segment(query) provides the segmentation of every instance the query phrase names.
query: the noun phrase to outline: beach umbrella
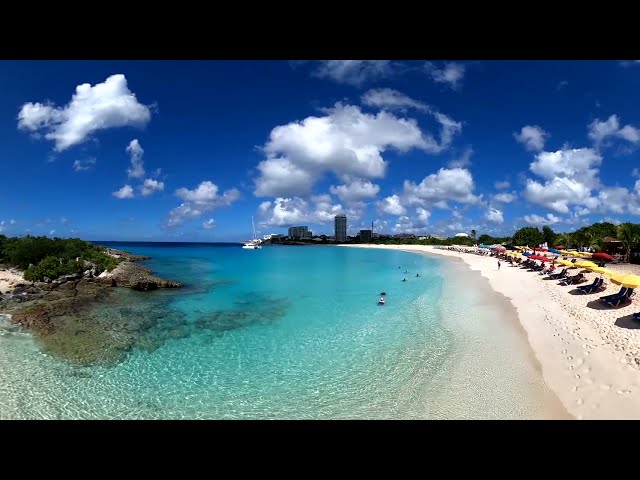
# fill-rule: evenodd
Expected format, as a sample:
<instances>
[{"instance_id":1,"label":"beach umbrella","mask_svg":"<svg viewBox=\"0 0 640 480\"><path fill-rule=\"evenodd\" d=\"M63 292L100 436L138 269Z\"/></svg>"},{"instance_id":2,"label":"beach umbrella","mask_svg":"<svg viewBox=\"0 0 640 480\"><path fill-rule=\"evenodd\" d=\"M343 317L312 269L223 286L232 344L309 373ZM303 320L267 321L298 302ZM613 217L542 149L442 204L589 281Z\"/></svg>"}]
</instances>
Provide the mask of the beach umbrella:
<instances>
[{"instance_id":1,"label":"beach umbrella","mask_svg":"<svg viewBox=\"0 0 640 480\"><path fill-rule=\"evenodd\" d=\"M541 256L539 256L538 259L539 260L543 262L550 262L551 260L549 258Z\"/></svg>"},{"instance_id":2,"label":"beach umbrella","mask_svg":"<svg viewBox=\"0 0 640 480\"><path fill-rule=\"evenodd\" d=\"M566 255L570 254L569 253L567 250L561 249L563 250L559 250L561 254Z\"/></svg>"},{"instance_id":3,"label":"beach umbrella","mask_svg":"<svg viewBox=\"0 0 640 480\"><path fill-rule=\"evenodd\" d=\"M558 260L556 263L567 266L572 266L574 265L570 262L566 260Z\"/></svg>"},{"instance_id":4,"label":"beach umbrella","mask_svg":"<svg viewBox=\"0 0 640 480\"><path fill-rule=\"evenodd\" d=\"M565 247L561 245L557 245L556 247L555 245L555 249L560 250L564 249Z\"/></svg>"},{"instance_id":5,"label":"beach umbrella","mask_svg":"<svg viewBox=\"0 0 640 480\"><path fill-rule=\"evenodd\" d=\"M594 263L590 261L579 261L574 264L577 266L585 268L592 267L596 267L598 266Z\"/></svg>"},{"instance_id":6,"label":"beach umbrella","mask_svg":"<svg viewBox=\"0 0 640 480\"><path fill-rule=\"evenodd\" d=\"M591 271L597 273L603 274L611 276L611 275L615 275L615 272L612 271L608 269L601 267L586 267Z\"/></svg>"},{"instance_id":7,"label":"beach umbrella","mask_svg":"<svg viewBox=\"0 0 640 480\"><path fill-rule=\"evenodd\" d=\"M640 276L628 274L626 275L617 274L611 276L611 281L624 287L631 288L638 288L640 285Z\"/></svg>"},{"instance_id":8,"label":"beach umbrella","mask_svg":"<svg viewBox=\"0 0 640 480\"><path fill-rule=\"evenodd\" d=\"M612 261L613 259L614 258L610 255L602 252L598 252L598 253L593 254L593 258L595 258L607 261Z\"/></svg>"},{"instance_id":9,"label":"beach umbrella","mask_svg":"<svg viewBox=\"0 0 640 480\"><path fill-rule=\"evenodd\" d=\"M532 255L530 252L524 252L523 255L528 257Z\"/></svg>"}]
</instances>

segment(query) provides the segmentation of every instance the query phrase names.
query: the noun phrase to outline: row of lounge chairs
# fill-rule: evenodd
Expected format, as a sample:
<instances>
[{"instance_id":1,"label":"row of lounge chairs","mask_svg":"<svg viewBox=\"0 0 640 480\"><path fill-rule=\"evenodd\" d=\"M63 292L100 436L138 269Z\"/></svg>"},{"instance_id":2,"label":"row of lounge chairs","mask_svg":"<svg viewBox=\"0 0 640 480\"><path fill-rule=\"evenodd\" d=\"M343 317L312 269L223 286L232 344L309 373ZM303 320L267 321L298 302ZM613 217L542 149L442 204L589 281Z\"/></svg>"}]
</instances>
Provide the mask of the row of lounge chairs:
<instances>
[{"instance_id":1,"label":"row of lounge chairs","mask_svg":"<svg viewBox=\"0 0 640 480\"><path fill-rule=\"evenodd\" d=\"M586 278L582 272L572 276L567 275L568 268L564 268L558 272L550 268L547 271L549 279L561 280L559 285L565 286L572 285L578 285L576 289L578 293L588 294L600 292L606 289L604 279L600 277L596 278L590 285L579 285L585 282ZM600 301L614 308L626 305L630 303L632 297L635 293L633 288L621 287L620 291L614 294L604 296L599 298ZM520 265L527 268L531 271L537 271L544 275L545 269L544 265L537 265L532 261L526 260ZM640 321L640 311L632 316Z\"/></svg>"}]
</instances>

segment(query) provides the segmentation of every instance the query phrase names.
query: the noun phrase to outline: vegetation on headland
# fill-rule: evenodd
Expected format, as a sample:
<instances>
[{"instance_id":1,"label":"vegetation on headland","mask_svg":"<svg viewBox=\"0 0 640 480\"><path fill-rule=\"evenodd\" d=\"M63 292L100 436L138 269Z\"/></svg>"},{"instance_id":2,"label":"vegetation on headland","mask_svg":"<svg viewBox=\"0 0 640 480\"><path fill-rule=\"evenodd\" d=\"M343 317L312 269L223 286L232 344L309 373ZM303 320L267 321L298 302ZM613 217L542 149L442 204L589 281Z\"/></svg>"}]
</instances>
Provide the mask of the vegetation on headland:
<instances>
[{"instance_id":1,"label":"vegetation on headland","mask_svg":"<svg viewBox=\"0 0 640 480\"><path fill-rule=\"evenodd\" d=\"M76 238L68 239L29 236L23 237L6 237L0 234L0 264L19 268L24 271L24 278L28 281L42 281L46 278L55 279L63 275L79 274L89 269L93 269L96 275L105 270L110 271L117 266L118 260L106 253L106 248Z\"/></svg>"}]
</instances>

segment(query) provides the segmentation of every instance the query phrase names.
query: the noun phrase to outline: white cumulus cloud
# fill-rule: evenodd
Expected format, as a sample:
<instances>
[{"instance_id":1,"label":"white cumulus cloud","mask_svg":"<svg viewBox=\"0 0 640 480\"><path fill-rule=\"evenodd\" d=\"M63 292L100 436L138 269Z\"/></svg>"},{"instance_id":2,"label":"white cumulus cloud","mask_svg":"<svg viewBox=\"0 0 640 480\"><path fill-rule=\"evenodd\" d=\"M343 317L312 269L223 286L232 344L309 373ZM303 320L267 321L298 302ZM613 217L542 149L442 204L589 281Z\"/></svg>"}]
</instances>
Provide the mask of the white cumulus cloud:
<instances>
[{"instance_id":1,"label":"white cumulus cloud","mask_svg":"<svg viewBox=\"0 0 640 480\"><path fill-rule=\"evenodd\" d=\"M74 171L78 172L81 171L86 171L90 169L96 164L96 159L94 158L87 158L89 159L79 160L75 160L73 166Z\"/></svg>"},{"instance_id":2,"label":"white cumulus cloud","mask_svg":"<svg viewBox=\"0 0 640 480\"><path fill-rule=\"evenodd\" d=\"M501 224L504 222L503 211L499 209L490 207L487 211L485 215L486 220L489 222L497 224Z\"/></svg>"},{"instance_id":3,"label":"white cumulus cloud","mask_svg":"<svg viewBox=\"0 0 640 480\"><path fill-rule=\"evenodd\" d=\"M209 219L201 224L204 229L213 229L216 225L214 220L212 219Z\"/></svg>"},{"instance_id":4,"label":"white cumulus cloud","mask_svg":"<svg viewBox=\"0 0 640 480\"><path fill-rule=\"evenodd\" d=\"M363 94L361 98L362 103L365 105L382 109L392 110L396 109L402 111L412 108L422 111L429 112L432 110L430 106L422 102L415 100L396 90L388 88L382 88L380 89L372 89Z\"/></svg>"},{"instance_id":5,"label":"white cumulus cloud","mask_svg":"<svg viewBox=\"0 0 640 480\"><path fill-rule=\"evenodd\" d=\"M23 105L18 115L18 125L20 129L36 133L45 132L43 137L55 143L55 150L60 152L85 141L95 132L106 129L126 126L143 127L151 120L151 111L148 107L138 102L136 95L129 90L125 76L120 73L109 77L102 83L92 85L88 83L77 85L75 93L67 105L60 107L50 104L28 102Z\"/></svg>"},{"instance_id":6,"label":"white cumulus cloud","mask_svg":"<svg viewBox=\"0 0 640 480\"><path fill-rule=\"evenodd\" d=\"M511 193L502 192L504 193L500 193L493 196L493 200L496 202L505 203L510 203L514 201L517 197L517 195L515 192Z\"/></svg>"},{"instance_id":7,"label":"white cumulus cloud","mask_svg":"<svg viewBox=\"0 0 640 480\"><path fill-rule=\"evenodd\" d=\"M316 224L325 224L333 222L336 214L347 214L350 220L355 218L339 204L334 204L330 195L317 195L311 199L311 203L299 197L293 197L287 198L279 197L271 201L262 202L258 209L261 220L261 225L273 227L286 227L295 225Z\"/></svg>"},{"instance_id":8,"label":"white cumulus cloud","mask_svg":"<svg viewBox=\"0 0 640 480\"><path fill-rule=\"evenodd\" d=\"M143 183L140 188L141 193L143 196L147 196L152 195L155 191L164 191L164 182L159 181L152 179L145 179Z\"/></svg>"},{"instance_id":9,"label":"white cumulus cloud","mask_svg":"<svg viewBox=\"0 0 640 480\"><path fill-rule=\"evenodd\" d=\"M528 125L521 128L521 131L513 134L516 140L524 145L527 150L532 151L540 151L544 149L544 145L549 136L550 135L537 125Z\"/></svg>"},{"instance_id":10,"label":"white cumulus cloud","mask_svg":"<svg viewBox=\"0 0 640 480\"><path fill-rule=\"evenodd\" d=\"M134 193L133 188L129 185L124 185L122 188L112 193L113 196L120 199L125 199L134 198Z\"/></svg>"},{"instance_id":11,"label":"white cumulus cloud","mask_svg":"<svg viewBox=\"0 0 640 480\"><path fill-rule=\"evenodd\" d=\"M598 146L605 144L607 139L612 138L622 139L634 144L640 143L640 129L637 128L630 125L626 125L620 128L620 122L618 116L614 114L610 116L607 120L603 121L596 119L588 126L588 135L597 147Z\"/></svg>"},{"instance_id":12,"label":"white cumulus cloud","mask_svg":"<svg viewBox=\"0 0 640 480\"><path fill-rule=\"evenodd\" d=\"M181 205L175 208L170 211L166 226L169 227L176 227L183 224L186 221L200 216L204 213L209 212L218 208L229 206L240 197L240 193L237 189L233 188L226 191L220 195L218 186L211 181L207 180L200 183L196 188L191 190L183 187L176 190L175 195L184 201Z\"/></svg>"},{"instance_id":13,"label":"white cumulus cloud","mask_svg":"<svg viewBox=\"0 0 640 480\"><path fill-rule=\"evenodd\" d=\"M401 204L401 200L399 196L394 194L394 195L385 198L378 203L378 207L380 212L391 215L404 215L406 212L406 208Z\"/></svg>"},{"instance_id":14,"label":"white cumulus cloud","mask_svg":"<svg viewBox=\"0 0 640 480\"><path fill-rule=\"evenodd\" d=\"M527 179L524 195L529 202L543 206L557 213L568 213L571 205L582 205L592 208L598 204L597 199L591 197L592 190L599 187L598 168L602 161L602 157L594 150L589 148L560 150L553 152L542 152L536 155L536 159L530 166L530 171L546 180L542 183L531 179Z\"/></svg>"},{"instance_id":15,"label":"white cumulus cloud","mask_svg":"<svg viewBox=\"0 0 640 480\"><path fill-rule=\"evenodd\" d=\"M337 103L333 108L325 110L326 116L308 117L300 122L294 122L274 128L264 149L267 158L258 164L259 175L255 181L255 195L261 197L281 197L302 196L309 194L314 184L327 173L332 173L344 182L360 179L367 180L384 177L388 165L381 154L390 148L403 152L416 148L431 153L438 153L448 147L454 135L461 130L461 124L436 111L433 115L441 126L439 143L430 133L423 133L414 119L400 118L386 111L370 114L362 112L359 107Z\"/></svg>"},{"instance_id":16,"label":"white cumulus cloud","mask_svg":"<svg viewBox=\"0 0 640 480\"><path fill-rule=\"evenodd\" d=\"M342 201L348 204L372 198L376 196L380 190L379 186L369 181L361 180L356 180L351 183L337 186L332 186L330 189L331 193L337 196Z\"/></svg>"},{"instance_id":17,"label":"white cumulus cloud","mask_svg":"<svg viewBox=\"0 0 640 480\"><path fill-rule=\"evenodd\" d=\"M141 146L137 139L133 139L126 148L126 151L130 156L131 165L127 172L129 178L136 178L141 179L145 177L145 172L142 158L144 154L144 151Z\"/></svg>"},{"instance_id":18,"label":"white cumulus cloud","mask_svg":"<svg viewBox=\"0 0 640 480\"><path fill-rule=\"evenodd\" d=\"M354 86L360 86L366 82L390 77L393 73L392 63L388 60L324 60L319 63L317 67L313 72L314 75L321 78L327 78L337 83L346 84Z\"/></svg>"},{"instance_id":19,"label":"white cumulus cloud","mask_svg":"<svg viewBox=\"0 0 640 480\"><path fill-rule=\"evenodd\" d=\"M505 189L510 187L510 182L506 181L496 181L494 184L495 188L498 189Z\"/></svg>"},{"instance_id":20,"label":"white cumulus cloud","mask_svg":"<svg viewBox=\"0 0 640 480\"><path fill-rule=\"evenodd\" d=\"M478 202L479 198L474 195L474 182L470 171L462 168L452 168L454 169L440 168L437 173L431 174L424 178L421 182L417 184L408 180L404 180L404 194L409 204L417 204L425 206L437 204L439 202L453 201L470 204Z\"/></svg>"},{"instance_id":21,"label":"white cumulus cloud","mask_svg":"<svg viewBox=\"0 0 640 480\"><path fill-rule=\"evenodd\" d=\"M549 213L544 217L537 214L525 215L524 218L525 222L531 225L538 226L550 225L553 224L558 223L562 220L560 218L550 213Z\"/></svg>"},{"instance_id":22,"label":"white cumulus cloud","mask_svg":"<svg viewBox=\"0 0 640 480\"><path fill-rule=\"evenodd\" d=\"M455 91L460 88L464 77L466 68L463 64L453 62L447 63L441 68L437 68L432 62L425 62L425 70L432 80L437 83L441 83L446 85Z\"/></svg>"}]
</instances>

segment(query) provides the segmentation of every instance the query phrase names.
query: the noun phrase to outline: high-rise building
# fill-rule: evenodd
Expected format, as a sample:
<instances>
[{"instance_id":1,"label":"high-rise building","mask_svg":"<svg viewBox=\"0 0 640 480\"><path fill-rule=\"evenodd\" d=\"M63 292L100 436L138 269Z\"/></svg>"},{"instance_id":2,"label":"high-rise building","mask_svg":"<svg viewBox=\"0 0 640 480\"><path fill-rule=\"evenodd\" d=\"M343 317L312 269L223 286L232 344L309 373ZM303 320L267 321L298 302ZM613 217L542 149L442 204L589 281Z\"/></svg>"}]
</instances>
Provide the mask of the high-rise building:
<instances>
[{"instance_id":1,"label":"high-rise building","mask_svg":"<svg viewBox=\"0 0 640 480\"><path fill-rule=\"evenodd\" d=\"M311 238L311 232L309 231L307 226L299 226L295 227L290 227L288 230L288 237L292 239L300 239Z\"/></svg>"},{"instance_id":2,"label":"high-rise building","mask_svg":"<svg viewBox=\"0 0 640 480\"><path fill-rule=\"evenodd\" d=\"M370 242L372 239L372 230L360 230L360 241L363 242Z\"/></svg>"},{"instance_id":3,"label":"high-rise building","mask_svg":"<svg viewBox=\"0 0 640 480\"><path fill-rule=\"evenodd\" d=\"M335 242L345 242L347 239L347 218L345 214L340 214L335 216Z\"/></svg>"}]
</instances>

